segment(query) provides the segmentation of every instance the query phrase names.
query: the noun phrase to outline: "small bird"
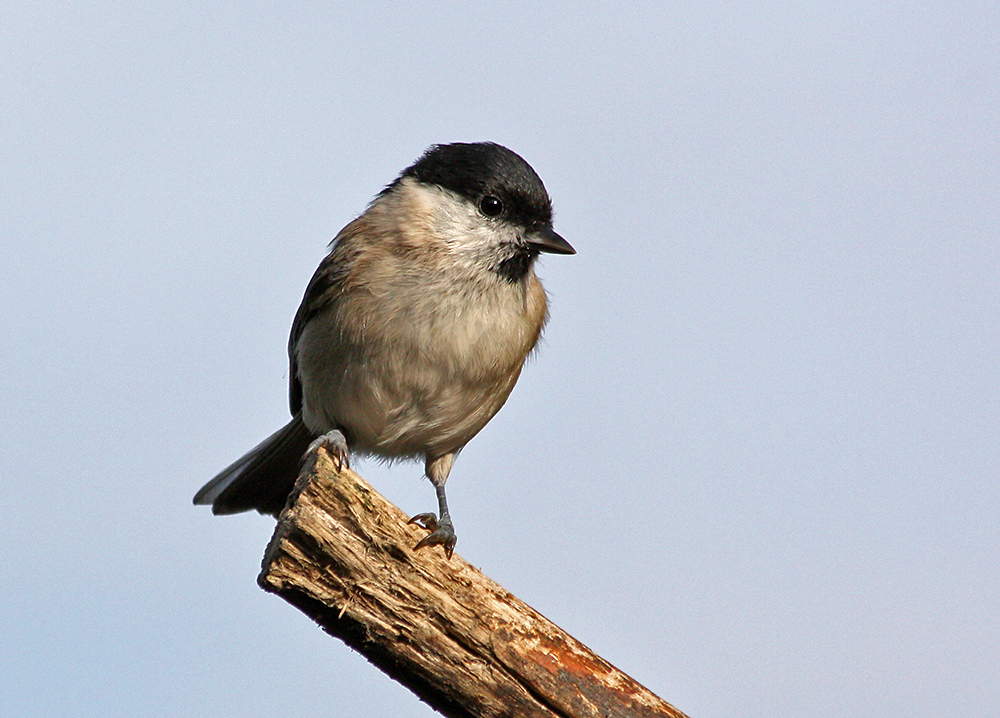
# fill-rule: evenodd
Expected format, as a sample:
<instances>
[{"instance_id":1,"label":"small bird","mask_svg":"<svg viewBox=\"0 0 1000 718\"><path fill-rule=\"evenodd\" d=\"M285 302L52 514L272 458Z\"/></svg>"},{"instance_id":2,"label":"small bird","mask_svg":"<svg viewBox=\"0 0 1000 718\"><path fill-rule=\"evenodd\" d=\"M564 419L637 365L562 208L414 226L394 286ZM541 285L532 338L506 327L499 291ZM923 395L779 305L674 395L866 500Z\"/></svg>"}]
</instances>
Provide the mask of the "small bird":
<instances>
[{"instance_id":1,"label":"small bird","mask_svg":"<svg viewBox=\"0 0 1000 718\"><path fill-rule=\"evenodd\" d=\"M194 504L211 504L216 515L251 510L277 517L294 485L302 458L323 445L339 467L347 465L349 452L387 459L423 458L426 475L436 490L439 514L422 513L409 520L430 532L414 548L440 545L450 559L457 539L445 496L445 485L456 455L504 405L547 320L546 294L533 269L539 253L576 254L572 246L552 229L552 203L540 178L523 158L499 144L486 142L434 145L375 197L364 212L340 231L309 283L295 317L288 343L291 421L208 482L194 497Z\"/></svg>"}]
</instances>

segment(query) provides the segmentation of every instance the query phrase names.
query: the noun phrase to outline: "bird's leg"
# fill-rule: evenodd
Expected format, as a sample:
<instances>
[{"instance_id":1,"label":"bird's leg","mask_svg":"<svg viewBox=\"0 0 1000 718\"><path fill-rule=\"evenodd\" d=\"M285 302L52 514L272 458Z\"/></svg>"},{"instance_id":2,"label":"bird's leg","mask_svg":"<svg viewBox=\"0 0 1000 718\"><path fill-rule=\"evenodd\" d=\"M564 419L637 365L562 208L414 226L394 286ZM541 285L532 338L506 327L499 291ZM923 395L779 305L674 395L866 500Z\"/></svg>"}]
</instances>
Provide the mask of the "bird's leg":
<instances>
[{"instance_id":1,"label":"bird's leg","mask_svg":"<svg viewBox=\"0 0 1000 718\"><path fill-rule=\"evenodd\" d=\"M320 436L311 442L307 449L305 456L307 457L321 447L325 448L329 454L338 472L344 468L349 468L348 449L346 438L342 431L338 429L334 429Z\"/></svg>"},{"instance_id":2,"label":"bird's leg","mask_svg":"<svg viewBox=\"0 0 1000 718\"><path fill-rule=\"evenodd\" d=\"M457 540L447 506L444 485L435 487L438 498L440 518L433 513L423 513L412 517L408 523L415 523L432 532L415 545L415 550L434 545L441 545L449 559L452 554Z\"/></svg>"},{"instance_id":3,"label":"bird's leg","mask_svg":"<svg viewBox=\"0 0 1000 718\"><path fill-rule=\"evenodd\" d=\"M418 550L427 546L441 545L447 557L451 558L457 540L448 508L445 491L445 484L453 462L454 453L432 459L428 458L426 465L426 473L436 490L439 507L439 516L432 513L419 514L411 518L408 523L417 524L431 532L418 543L413 549Z\"/></svg>"}]
</instances>

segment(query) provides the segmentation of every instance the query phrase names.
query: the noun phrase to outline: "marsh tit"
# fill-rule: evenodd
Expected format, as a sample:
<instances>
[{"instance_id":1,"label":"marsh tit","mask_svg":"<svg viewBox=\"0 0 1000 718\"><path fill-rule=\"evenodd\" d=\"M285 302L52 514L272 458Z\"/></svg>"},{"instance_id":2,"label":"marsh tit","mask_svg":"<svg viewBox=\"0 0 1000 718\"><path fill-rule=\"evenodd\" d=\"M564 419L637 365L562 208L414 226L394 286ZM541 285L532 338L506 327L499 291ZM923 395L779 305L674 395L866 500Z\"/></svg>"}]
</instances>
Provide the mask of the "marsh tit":
<instances>
[{"instance_id":1,"label":"marsh tit","mask_svg":"<svg viewBox=\"0 0 1000 718\"><path fill-rule=\"evenodd\" d=\"M422 458L437 495L439 514L420 514L410 519L430 532L415 548L440 544L449 558L456 542L444 487L456 455L504 405L547 320L546 294L533 269L539 253L576 254L571 245L553 230L551 201L541 180L528 163L506 147L491 143L434 145L375 197L364 213L341 230L308 285L292 326L288 347L291 421L205 485L194 498L194 504L211 504L216 515L254 510L277 517L294 485L303 456L322 444L339 466L348 464L348 451L387 459Z\"/></svg>"}]
</instances>

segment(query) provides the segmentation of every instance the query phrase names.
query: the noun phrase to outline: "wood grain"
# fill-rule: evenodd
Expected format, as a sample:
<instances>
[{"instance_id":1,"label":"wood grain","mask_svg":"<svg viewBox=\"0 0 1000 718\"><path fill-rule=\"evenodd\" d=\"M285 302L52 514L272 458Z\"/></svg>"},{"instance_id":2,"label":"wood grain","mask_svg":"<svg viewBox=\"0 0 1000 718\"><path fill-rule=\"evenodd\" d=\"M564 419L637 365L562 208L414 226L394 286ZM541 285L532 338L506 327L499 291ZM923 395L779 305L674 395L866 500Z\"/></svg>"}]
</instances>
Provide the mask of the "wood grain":
<instances>
[{"instance_id":1,"label":"wood grain","mask_svg":"<svg viewBox=\"0 0 1000 718\"><path fill-rule=\"evenodd\" d=\"M442 714L455 717L660 717L683 718L683 714L598 656L456 555L448 561L439 547L414 552L412 548L427 532L406 523L408 517L347 468L338 472L322 448L308 461L281 517L265 555L258 583L267 591L278 594L307 614L330 634L341 639Z\"/></svg>"}]
</instances>

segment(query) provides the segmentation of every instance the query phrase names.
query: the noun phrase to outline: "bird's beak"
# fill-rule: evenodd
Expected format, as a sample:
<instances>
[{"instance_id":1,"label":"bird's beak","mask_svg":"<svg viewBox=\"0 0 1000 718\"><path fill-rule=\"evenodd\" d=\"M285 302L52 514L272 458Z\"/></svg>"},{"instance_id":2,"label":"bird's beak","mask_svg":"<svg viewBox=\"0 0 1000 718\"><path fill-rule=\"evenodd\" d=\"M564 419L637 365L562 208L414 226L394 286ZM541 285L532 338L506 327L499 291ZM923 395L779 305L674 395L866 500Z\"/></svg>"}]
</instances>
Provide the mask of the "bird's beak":
<instances>
[{"instance_id":1,"label":"bird's beak","mask_svg":"<svg viewBox=\"0 0 1000 718\"><path fill-rule=\"evenodd\" d=\"M549 253L571 255L576 253L575 249L562 237L550 228L541 228L530 233L527 238L529 245L540 252Z\"/></svg>"}]
</instances>

